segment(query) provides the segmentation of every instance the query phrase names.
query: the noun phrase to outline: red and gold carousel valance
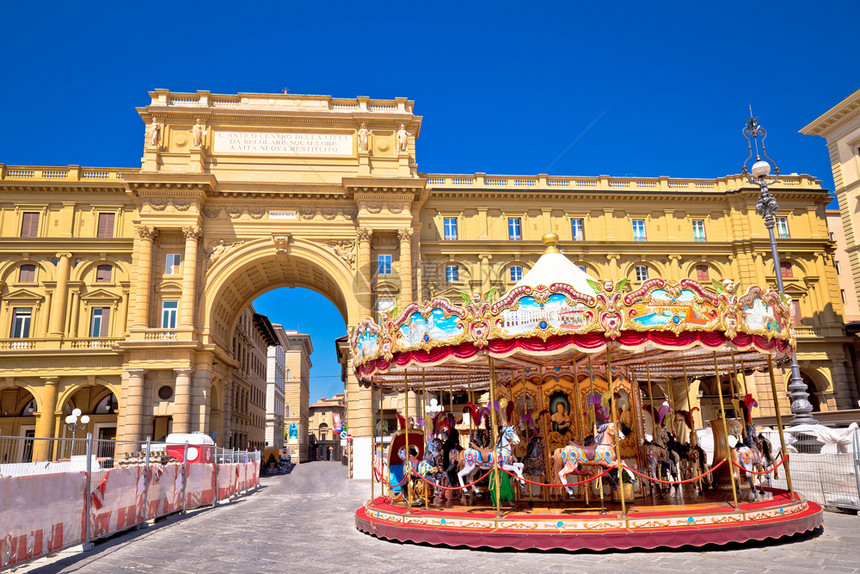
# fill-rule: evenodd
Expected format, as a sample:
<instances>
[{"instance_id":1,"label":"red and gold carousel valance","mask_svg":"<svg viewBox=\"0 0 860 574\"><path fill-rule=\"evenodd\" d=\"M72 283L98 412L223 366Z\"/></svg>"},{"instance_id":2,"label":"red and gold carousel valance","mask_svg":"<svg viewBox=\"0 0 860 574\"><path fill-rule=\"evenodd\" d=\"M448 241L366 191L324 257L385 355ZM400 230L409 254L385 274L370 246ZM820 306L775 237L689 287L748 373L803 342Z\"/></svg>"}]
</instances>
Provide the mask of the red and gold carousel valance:
<instances>
[{"instance_id":1,"label":"red and gold carousel valance","mask_svg":"<svg viewBox=\"0 0 860 574\"><path fill-rule=\"evenodd\" d=\"M492 294L463 293L464 303L461 307L443 299L411 304L393 319L384 314L380 324L368 318L354 328L350 340L354 365L359 380L367 380L376 375L413 366L428 367L450 362L467 363L480 356L492 356L500 359L514 356L535 358L558 357L579 353L598 354L610 347L627 352L655 349L674 351L692 350L744 352L767 354L779 361L793 351L795 339L790 301L774 291L752 286L742 296L730 280L705 285L689 279L677 281L654 278L646 281L636 290L624 292L625 280L617 282L587 280L591 293L583 293L567 283L516 287L496 301L491 301Z\"/></svg>"}]
</instances>

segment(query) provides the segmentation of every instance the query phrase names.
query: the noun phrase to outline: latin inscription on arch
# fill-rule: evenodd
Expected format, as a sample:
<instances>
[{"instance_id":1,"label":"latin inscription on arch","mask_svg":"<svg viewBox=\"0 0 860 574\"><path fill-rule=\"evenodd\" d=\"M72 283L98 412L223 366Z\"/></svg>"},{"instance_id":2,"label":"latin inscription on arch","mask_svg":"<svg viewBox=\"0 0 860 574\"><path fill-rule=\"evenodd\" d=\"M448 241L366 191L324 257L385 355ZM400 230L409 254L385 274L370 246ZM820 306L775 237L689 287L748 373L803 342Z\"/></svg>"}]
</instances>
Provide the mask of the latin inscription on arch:
<instances>
[{"instance_id":1,"label":"latin inscription on arch","mask_svg":"<svg viewBox=\"0 0 860 574\"><path fill-rule=\"evenodd\" d=\"M213 153L259 154L264 155L306 155L349 156L353 154L353 136L344 134L299 133L252 132L244 131L214 131Z\"/></svg>"}]
</instances>

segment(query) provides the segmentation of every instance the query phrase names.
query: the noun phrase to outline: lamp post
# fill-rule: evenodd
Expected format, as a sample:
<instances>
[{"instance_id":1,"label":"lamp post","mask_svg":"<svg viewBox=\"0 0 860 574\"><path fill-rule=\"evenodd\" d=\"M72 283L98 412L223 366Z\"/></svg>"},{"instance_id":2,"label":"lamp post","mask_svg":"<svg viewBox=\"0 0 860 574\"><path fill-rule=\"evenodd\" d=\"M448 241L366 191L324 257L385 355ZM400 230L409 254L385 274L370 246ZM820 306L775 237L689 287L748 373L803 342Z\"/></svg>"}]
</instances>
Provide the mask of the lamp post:
<instances>
[{"instance_id":1,"label":"lamp post","mask_svg":"<svg viewBox=\"0 0 860 574\"><path fill-rule=\"evenodd\" d=\"M765 141L768 132L758 123L759 118L754 117L750 107L750 119L746 121L743 135L748 142L749 156L744 162L742 172L750 183L760 188L760 196L756 206L757 213L763 217L769 236L772 255L779 292L785 295L780 261L774 232L775 222L775 214L778 208L776 200L767 188L778 181L779 169L776 165L766 154ZM802 424L818 424L811 416L812 406L808 399L807 385L803 381L797 360L796 350L791 355L791 374L788 388L791 401L790 409L793 415L790 425L794 426ZM753 157L755 152L755 161L748 172L747 164ZM771 163L773 163L773 175L771 176ZM761 152L758 151L761 143Z\"/></svg>"},{"instance_id":2,"label":"lamp post","mask_svg":"<svg viewBox=\"0 0 860 574\"><path fill-rule=\"evenodd\" d=\"M72 431L72 443L71 454L74 454L74 448L77 430L81 430L85 429L91 418L87 415L81 416L82 412L79 408L75 408L70 415L65 418L65 422L70 430Z\"/></svg>"}]
</instances>

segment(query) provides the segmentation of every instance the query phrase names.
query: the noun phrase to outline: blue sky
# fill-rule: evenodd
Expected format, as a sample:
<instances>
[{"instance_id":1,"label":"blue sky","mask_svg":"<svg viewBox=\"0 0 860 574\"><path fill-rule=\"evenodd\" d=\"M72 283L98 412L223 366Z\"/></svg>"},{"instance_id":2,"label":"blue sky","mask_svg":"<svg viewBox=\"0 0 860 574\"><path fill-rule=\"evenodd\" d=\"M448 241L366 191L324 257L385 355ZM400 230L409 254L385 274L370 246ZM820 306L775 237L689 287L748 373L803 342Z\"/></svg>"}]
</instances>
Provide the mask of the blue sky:
<instances>
[{"instance_id":1,"label":"blue sky","mask_svg":"<svg viewBox=\"0 0 860 574\"><path fill-rule=\"evenodd\" d=\"M180 3L143 5L132 3L11 3L4 7L4 26L0 41L0 162L8 164L139 166L144 126L133 107L148 104L147 91L160 86L179 92L206 89L218 93L290 91L348 97L365 95L376 98L410 97L425 120L417 146L419 169L425 172L464 173L710 177L739 172L747 151L741 133L749 103L769 131L768 151L784 173L811 173L832 189L832 176L823 139L799 135L798 130L860 87L855 28L860 18L860 1L827 2L742 2L374 3ZM315 341L314 371L326 376L339 373L331 341ZM272 321L307 326L314 317L282 316L282 309L307 308L284 301L273 306ZM314 381L311 395L325 383Z\"/></svg>"}]
</instances>

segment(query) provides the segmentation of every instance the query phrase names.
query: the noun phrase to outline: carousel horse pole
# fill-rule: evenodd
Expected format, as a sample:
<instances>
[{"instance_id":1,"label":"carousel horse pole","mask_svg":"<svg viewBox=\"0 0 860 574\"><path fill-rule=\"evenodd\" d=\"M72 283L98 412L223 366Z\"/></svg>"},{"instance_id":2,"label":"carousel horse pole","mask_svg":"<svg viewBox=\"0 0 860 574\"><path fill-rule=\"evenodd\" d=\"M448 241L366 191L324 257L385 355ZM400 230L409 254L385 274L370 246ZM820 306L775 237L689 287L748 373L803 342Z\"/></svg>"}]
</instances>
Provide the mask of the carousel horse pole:
<instances>
[{"instance_id":1,"label":"carousel horse pole","mask_svg":"<svg viewBox=\"0 0 860 574\"><path fill-rule=\"evenodd\" d=\"M668 374L666 378L667 390L667 399L670 409L669 413L671 434L677 441L676 414L676 404L674 398L673 382ZM676 466L677 479L682 481L681 464L680 456L677 453L672 451L668 448L669 442L667 439L667 455L675 460ZM678 489L680 490L680 485L678 485Z\"/></svg>"},{"instance_id":2,"label":"carousel horse pole","mask_svg":"<svg viewBox=\"0 0 860 574\"><path fill-rule=\"evenodd\" d=\"M686 364L684 364L683 367L684 382L687 400L687 409L691 422L693 419L692 411L693 407L691 400L689 381L687 373ZM704 461L701 461L701 471L697 468L693 471L700 476L704 471ZM703 493L703 480L701 475L698 480L699 487L699 491ZM692 457L692 441L690 436L687 442L690 451L689 456ZM696 430L695 429L692 428L688 430L691 436Z\"/></svg>"},{"instance_id":3,"label":"carousel horse pole","mask_svg":"<svg viewBox=\"0 0 860 574\"><path fill-rule=\"evenodd\" d=\"M609 354L610 346L607 342L606 359L606 367L609 381L610 401L610 409L612 420L616 432L615 441L616 466L618 470L618 488L620 492L619 497L621 501L622 514L626 523L627 514L623 483L623 476L622 461L620 453L620 444L621 440L617 418L616 408L617 404L615 397L614 378Z\"/></svg>"},{"instance_id":4,"label":"carousel horse pole","mask_svg":"<svg viewBox=\"0 0 860 574\"><path fill-rule=\"evenodd\" d=\"M731 466L731 448L728 439L728 422L725 411L722 391L721 386L719 366L716 351L713 351L713 357L715 369L716 381L720 407L720 413L723 420L724 429L724 436L726 451L727 461ZM734 502L734 509L738 510L737 493L735 482L735 478L734 469L730 468L730 478Z\"/></svg>"},{"instance_id":5,"label":"carousel horse pole","mask_svg":"<svg viewBox=\"0 0 860 574\"><path fill-rule=\"evenodd\" d=\"M552 463L549 445L549 437L548 416L544 415L539 417L541 420L541 425L543 430L545 466L548 483L551 475ZM544 395L542 381L542 373L539 371L537 386L540 399L540 412L547 411L546 398ZM551 497L550 491L549 487L543 487L543 496L545 501L549 502Z\"/></svg>"},{"instance_id":6,"label":"carousel horse pole","mask_svg":"<svg viewBox=\"0 0 860 574\"><path fill-rule=\"evenodd\" d=\"M496 517L501 519L501 487L499 473L499 452L496 446L499 444L498 437L498 432L495 408L496 395L495 390L495 368L493 356L488 356L489 370L490 394L490 406L491 420L493 435L493 462L494 482L496 489Z\"/></svg>"},{"instance_id":7,"label":"carousel horse pole","mask_svg":"<svg viewBox=\"0 0 860 574\"><path fill-rule=\"evenodd\" d=\"M580 432L584 427L582 423L582 412L580 408L580 395L576 361L574 357L573 362L574 402L574 407L577 413L576 420L576 426L575 435L580 441L584 438ZM589 496L588 487L584 488L584 498L586 507L589 507Z\"/></svg>"},{"instance_id":8,"label":"carousel horse pole","mask_svg":"<svg viewBox=\"0 0 860 574\"><path fill-rule=\"evenodd\" d=\"M656 417L656 411L653 399L653 394L649 362L645 360L649 397L649 403L651 408L651 412L650 414L652 422L652 443L655 441L657 433L656 432L656 427L658 423ZM657 473L657 478L660 478L661 474L661 469L658 464ZM657 487L662 492L662 485ZM649 483L649 491L653 486Z\"/></svg>"},{"instance_id":9,"label":"carousel horse pole","mask_svg":"<svg viewBox=\"0 0 860 574\"><path fill-rule=\"evenodd\" d=\"M746 377L745 371L744 362L743 360L740 361L741 367L740 371L743 376L744 395L749 394Z\"/></svg>"},{"instance_id":10,"label":"carousel horse pole","mask_svg":"<svg viewBox=\"0 0 860 574\"><path fill-rule=\"evenodd\" d=\"M409 407L408 403L409 399L409 388L407 371L404 369L404 374L405 422L405 450L404 473L408 478L403 486L406 487L406 493L404 497L406 501L407 510L407 514L411 514L412 481L411 476L412 467L411 466L411 457L409 441L410 428L409 417Z\"/></svg>"},{"instance_id":11,"label":"carousel horse pole","mask_svg":"<svg viewBox=\"0 0 860 574\"><path fill-rule=\"evenodd\" d=\"M373 502L374 498L374 489L375 467L374 462L376 451L375 447L376 439L375 416L376 413L373 407L373 398L374 392L373 381L371 380L370 386L371 404L371 454L370 458L371 470L370 478L371 494L370 501Z\"/></svg>"},{"instance_id":12,"label":"carousel horse pole","mask_svg":"<svg viewBox=\"0 0 860 574\"><path fill-rule=\"evenodd\" d=\"M793 491L792 482L788 460L785 459L787 455L779 402L774 373L772 358L768 354L768 367L773 399L774 401L777 421L777 425L781 444L781 451L784 462L784 466L787 484L790 495L793 499Z\"/></svg>"},{"instance_id":13,"label":"carousel horse pole","mask_svg":"<svg viewBox=\"0 0 860 574\"><path fill-rule=\"evenodd\" d=\"M603 487L603 480L602 477L597 479L601 505L601 514L606 514ZM594 393L594 377L591 356L588 354L588 368L590 384L590 393ZM593 432L596 440L597 433L596 416L596 406L592 403ZM586 483L586 488L589 488L589 483Z\"/></svg>"},{"instance_id":14,"label":"carousel horse pole","mask_svg":"<svg viewBox=\"0 0 860 574\"><path fill-rule=\"evenodd\" d=\"M426 375L425 370L426 369L422 368L421 403L421 417L426 419Z\"/></svg>"}]
</instances>

